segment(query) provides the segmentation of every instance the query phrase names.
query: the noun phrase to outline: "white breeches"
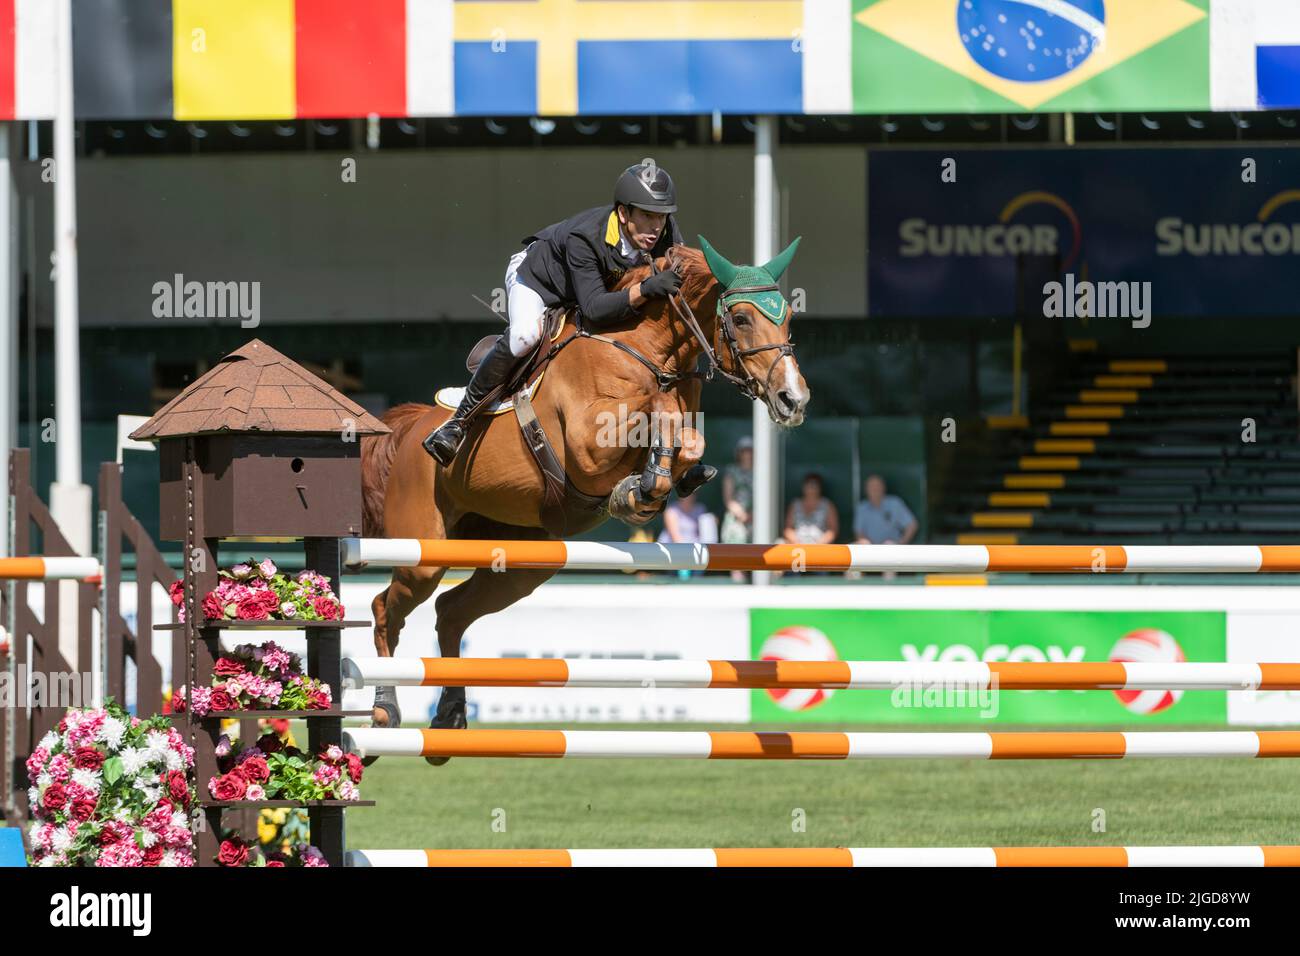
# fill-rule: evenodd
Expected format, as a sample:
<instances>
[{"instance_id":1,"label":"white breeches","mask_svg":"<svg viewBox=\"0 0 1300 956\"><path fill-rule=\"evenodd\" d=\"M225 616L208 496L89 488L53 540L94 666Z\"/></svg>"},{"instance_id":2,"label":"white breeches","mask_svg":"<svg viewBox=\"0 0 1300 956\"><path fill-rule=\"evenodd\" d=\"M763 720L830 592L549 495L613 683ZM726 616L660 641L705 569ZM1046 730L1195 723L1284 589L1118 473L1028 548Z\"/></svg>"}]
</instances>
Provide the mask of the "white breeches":
<instances>
[{"instance_id":1,"label":"white breeches","mask_svg":"<svg viewBox=\"0 0 1300 956\"><path fill-rule=\"evenodd\" d=\"M507 291L508 325L508 341L512 354L517 358L522 356L537 343L543 332L543 317L546 307L539 294L518 279L517 272L527 253L526 248L511 256L505 276L505 287Z\"/></svg>"}]
</instances>

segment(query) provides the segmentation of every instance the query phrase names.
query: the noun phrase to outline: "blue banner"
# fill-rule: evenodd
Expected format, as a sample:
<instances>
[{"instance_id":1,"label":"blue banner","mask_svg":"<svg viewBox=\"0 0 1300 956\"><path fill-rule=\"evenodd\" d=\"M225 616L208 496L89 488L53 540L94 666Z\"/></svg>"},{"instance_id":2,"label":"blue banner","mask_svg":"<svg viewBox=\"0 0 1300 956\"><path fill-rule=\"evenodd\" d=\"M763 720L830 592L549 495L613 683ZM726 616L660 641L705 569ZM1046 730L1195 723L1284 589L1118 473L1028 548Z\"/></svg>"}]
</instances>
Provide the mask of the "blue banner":
<instances>
[{"instance_id":1,"label":"blue banner","mask_svg":"<svg viewBox=\"0 0 1300 956\"><path fill-rule=\"evenodd\" d=\"M1103 148L871 152L868 165L868 304L872 315L922 316L1087 315L1102 319L1129 319L1140 327L1142 309L1150 316L1278 315L1294 310L1300 261L1300 154L1296 150L1253 146L1242 149L1113 149Z\"/></svg>"}]
</instances>

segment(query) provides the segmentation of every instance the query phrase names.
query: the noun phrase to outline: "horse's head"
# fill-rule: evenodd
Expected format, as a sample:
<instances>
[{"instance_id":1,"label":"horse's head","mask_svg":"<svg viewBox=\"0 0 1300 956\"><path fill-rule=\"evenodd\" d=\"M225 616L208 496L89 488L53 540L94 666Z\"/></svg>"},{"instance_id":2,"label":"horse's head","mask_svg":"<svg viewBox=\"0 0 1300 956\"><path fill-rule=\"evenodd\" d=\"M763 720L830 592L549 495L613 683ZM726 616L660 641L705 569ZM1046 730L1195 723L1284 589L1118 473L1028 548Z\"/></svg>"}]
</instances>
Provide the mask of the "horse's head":
<instances>
[{"instance_id":1,"label":"horse's head","mask_svg":"<svg viewBox=\"0 0 1300 956\"><path fill-rule=\"evenodd\" d=\"M750 397L764 402L773 421L780 425L792 427L802 423L810 392L794 357L791 338L792 309L780 291L778 283L797 250L799 239L795 239L785 250L762 266L734 265L700 236L701 249L710 271L720 287L717 299L714 347L720 369Z\"/></svg>"}]
</instances>

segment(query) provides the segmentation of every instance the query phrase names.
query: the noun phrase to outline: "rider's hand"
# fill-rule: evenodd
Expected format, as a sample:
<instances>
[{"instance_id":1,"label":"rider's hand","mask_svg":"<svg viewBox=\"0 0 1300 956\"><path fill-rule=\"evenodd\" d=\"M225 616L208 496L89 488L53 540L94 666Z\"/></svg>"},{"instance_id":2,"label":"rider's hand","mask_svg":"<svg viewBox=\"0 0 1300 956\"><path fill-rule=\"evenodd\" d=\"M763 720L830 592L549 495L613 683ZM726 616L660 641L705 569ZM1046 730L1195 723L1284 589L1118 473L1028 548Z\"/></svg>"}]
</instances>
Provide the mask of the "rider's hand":
<instances>
[{"instance_id":1,"label":"rider's hand","mask_svg":"<svg viewBox=\"0 0 1300 956\"><path fill-rule=\"evenodd\" d=\"M681 277L675 272L671 270L665 270L652 275L640 283L640 292L645 298L650 298L670 295L677 292L681 285Z\"/></svg>"}]
</instances>

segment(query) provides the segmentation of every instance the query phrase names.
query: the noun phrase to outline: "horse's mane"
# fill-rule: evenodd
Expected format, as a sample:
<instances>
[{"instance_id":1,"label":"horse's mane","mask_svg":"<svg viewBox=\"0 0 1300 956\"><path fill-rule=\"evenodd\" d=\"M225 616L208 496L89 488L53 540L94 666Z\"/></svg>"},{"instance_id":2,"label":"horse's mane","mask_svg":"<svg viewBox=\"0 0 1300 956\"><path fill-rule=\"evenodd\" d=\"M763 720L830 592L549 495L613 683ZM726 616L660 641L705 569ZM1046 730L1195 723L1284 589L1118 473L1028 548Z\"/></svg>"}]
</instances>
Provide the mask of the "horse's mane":
<instances>
[{"instance_id":1,"label":"horse's mane","mask_svg":"<svg viewBox=\"0 0 1300 956\"><path fill-rule=\"evenodd\" d=\"M673 253L682 264L682 282L681 293L693 308L707 295L717 283L704 258L702 251L685 245L674 245ZM622 290L649 277L652 272L648 264L631 269L621 277L614 287L614 291Z\"/></svg>"}]
</instances>

